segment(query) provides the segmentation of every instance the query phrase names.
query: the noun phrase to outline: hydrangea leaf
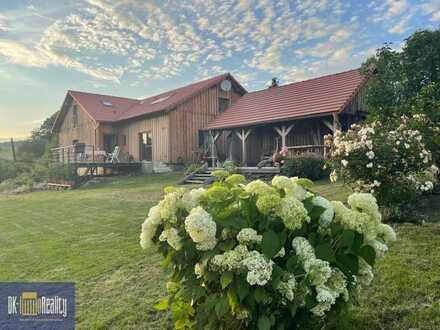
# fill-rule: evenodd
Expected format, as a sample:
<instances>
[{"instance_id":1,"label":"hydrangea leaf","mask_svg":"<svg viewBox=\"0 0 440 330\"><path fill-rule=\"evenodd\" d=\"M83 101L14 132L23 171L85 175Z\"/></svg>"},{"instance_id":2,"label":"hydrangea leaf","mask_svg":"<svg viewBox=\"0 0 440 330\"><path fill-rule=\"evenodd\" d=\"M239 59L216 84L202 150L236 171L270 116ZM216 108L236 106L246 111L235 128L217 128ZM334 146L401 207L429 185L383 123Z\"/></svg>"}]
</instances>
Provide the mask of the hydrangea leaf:
<instances>
[{"instance_id":1,"label":"hydrangea leaf","mask_svg":"<svg viewBox=\"0 0 440 330\"><path fill-rule=\"evenodd\" d=\"M238 297L240 301L242 301L248 296L250 289L250 288L246 281L240 279L236 287Z\"/></svg>"},{"instance_id":2,"label":"hydrangea leaf","mask_svg":"<svg viewBox=\"0 0 440 330\"><path fill-rule=\"evenodd\" d=\"M159 311L163 311L168 309L168 298L164 298L166 299L162 299L161 301L154 305L154 308Z\"/></svg>"},{"instance_id":3,"label":"hydrangea leaf","mask_svg":"<svg viewBox=\"0 0 440 330\"><path fill-rule=\"evenodd\" d=\"M359 268L359 264L357 256L352 254L340 254L336 255L336 260L339 267L343 272L346 276L357 275L358 273Z\"/></svg>"},{"instance_id":4,"label":"hydrangea leaf","mask_svg":"<svg viewBox=\"0 0 440 330\"><path fill-rule=\"evenodd\" d=\"M224 289L232 282L233 278L233 273L231 272L225 272L221 275L220 280L220 281L222 289Z\"/></svg>"},{"instance_id":5,"label":"hydrangea leaf","mask_svg":"<svg viewBox=\"0 0 440 330\"><path fill-rule=\"evenodd\" d=\"M365 246L364 246L360 249L359 254L366 262L372 266L374 266L375 261L376 257L376 253L373 247L367 245Z\"/></svg>"},{"instance_id":6,"label":"hydrangea leaf","mask_svg":"<svg viewBox=\"0 0 440 330\"><path fill-rule=\"evenodd\" d=\"M267 295L264 289L260 287L257 287L254 292L254 297L256 302L258 303L262 303L266 301L267 299Z\"/></svg>"},{"instance_id":7,"label":"hydrangea leaf","mask_svg":"<svg viewBox=\"0 0 440 330\"><path fill-rule=\"evenodd\" d=\"M227 313L229 308L229 303L226 297L223 296L219 298L215 306L215 310L216 314L219 319Z\"/></svg>"},{"instance_id":8,"label":"hydrangea leaf","mask_svg":"<svg viewBox=\"0 0 440 330\"><path fill-rule=\"evenodd\" d=\"M271 258L277 254L280 250L281 248L281 244L280 240L278 236L274 231L270 230L263 233L262 244L262 252L266 257Z\"/></svg>"},{"instance_id":9,"label":"hydrangea leaf","mask_svg":"<svg viewBox=\"0 0 440 330\"><path fill-rule=\"evenodd\" d=\"M355 232L347 229L343 231L337 244L338 247L341 248L345 248L343 247L350 248L352 247L355 236Z\"/></svg>"},{"instance_id":10,"label":"hydrangea leaf","mask_svg":"<svg viewBox=\"0 0 440 330\"><path fill-rule=\"evenodd\" d=\"M271 325L270 320L267 316L263 315L264 316L260 316L260 318L258 320L258 330L270 330Z\"/></svg>"},{"instance_id":11,"label":"hydrangea leaf","mask_svg":"<svg viewBox=\"0 0 440 330\"><path fill-rule=\"evenodd\" d=\"M330 262L336 261L335 260L335 256L330 243L326 242L319 245L315 248L315 253L317 258L320 259Z\"/></svg>"},{"instance_id":12,"label":"hydrangea leaf","mask_svg":"<svg viewBox=\"0 0 440 330\"><path fill-rule=\"evenodd\" d=\"M290 272L294 272L296 269L298 265L298 256L296 255L289 257L286 263L286 269Z\"/></svg>"}]
</instances>

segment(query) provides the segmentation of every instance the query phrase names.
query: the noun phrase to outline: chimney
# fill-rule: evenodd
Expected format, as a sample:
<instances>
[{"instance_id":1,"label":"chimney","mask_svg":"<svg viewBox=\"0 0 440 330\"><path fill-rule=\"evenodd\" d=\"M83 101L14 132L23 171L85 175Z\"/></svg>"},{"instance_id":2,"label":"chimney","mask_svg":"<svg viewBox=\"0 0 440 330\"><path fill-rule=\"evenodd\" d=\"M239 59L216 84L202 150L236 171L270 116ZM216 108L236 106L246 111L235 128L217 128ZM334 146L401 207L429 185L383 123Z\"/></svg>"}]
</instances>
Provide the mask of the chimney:
<instances>
[{"instance_id":1,"label":"chimney","mask_svg":"<svg viewBox=\"0 0 440 330\"><path fill-rule=\"evenodd\" d=\"M278 78L274 77L273 77L269 86L269 88L271 88L278 87L279 85L279 83Z\"/></svg>"}]
</instances>

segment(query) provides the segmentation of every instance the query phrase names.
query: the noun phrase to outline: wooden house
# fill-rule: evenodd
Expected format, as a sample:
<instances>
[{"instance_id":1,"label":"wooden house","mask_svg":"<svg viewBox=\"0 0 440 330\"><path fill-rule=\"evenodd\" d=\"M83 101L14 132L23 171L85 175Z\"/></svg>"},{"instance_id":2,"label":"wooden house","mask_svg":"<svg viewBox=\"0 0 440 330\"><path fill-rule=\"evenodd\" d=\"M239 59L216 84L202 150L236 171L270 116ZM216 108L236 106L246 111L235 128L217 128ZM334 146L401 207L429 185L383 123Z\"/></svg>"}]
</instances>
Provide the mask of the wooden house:
<instances>
[{"instance_id":1,"label":"wooden house","mask_svg":"<svg viewBox=\"0 0 440 330\"><path fill-rule=\"evenodd\" d=\"M367 78L357 69L281 86L273 86L267 89L245 94L228 108L225 112L220 114L205 127L204 131L209 132L213 154L221 160L229 159L240 163L244 166L253 166L260 162L264 157L272 155L285 146L291 155L307 152L325 154L323 136L339 129L345 130L352 124L358 122L364 118L367 110L364 101L364 88Z\"/></svg>"},{"instance_id":2,"label":"wooden house","mask_svg":"<svg viewBox=\"0 0 440 330\"><path fill-rule=\"evenodd\" d=\"M69 155L78 153L88 161L112 152L117 145L126 159L141 162L145 169L157 171L168 170L176 164L187 164L199 161L201 152L208 151L208 157L215 160L212 164L229 159L240 163L244 166L254 166L264 158L286 147L291 155L306 152L325 154L323 136L338 129L346 130L352 123L359 122L365 115L364 88L367 78L356 69L299 82L248 93L230 74L221 75L183 87L143 99L134 99L72 91L68 92L52 130L58 133L61 156L63 160ZM78 148L79 144L87 147Z\"/></svg>"},{"instance_id":3,"label":"wooden house","mask_svg":"<svg viewBox=\"0 0 440 330\"><path fill-rule=\"evenodd\" d=\"M81 157L95 161L99 156L112 152L117 145L126 159L143 162L144 168L158 171L167 169L174 164L190 163L198 160L200 147L203 143L203 135L199 131L238 99L247 92L230 74L224 74L206 80L143 99L134 99L74 91L68 91L53 127L53 132L58 133L60 159L71 159L65 153L77 155L77 145L86 146L81 148Z\"/></svg>"}]
</instances>

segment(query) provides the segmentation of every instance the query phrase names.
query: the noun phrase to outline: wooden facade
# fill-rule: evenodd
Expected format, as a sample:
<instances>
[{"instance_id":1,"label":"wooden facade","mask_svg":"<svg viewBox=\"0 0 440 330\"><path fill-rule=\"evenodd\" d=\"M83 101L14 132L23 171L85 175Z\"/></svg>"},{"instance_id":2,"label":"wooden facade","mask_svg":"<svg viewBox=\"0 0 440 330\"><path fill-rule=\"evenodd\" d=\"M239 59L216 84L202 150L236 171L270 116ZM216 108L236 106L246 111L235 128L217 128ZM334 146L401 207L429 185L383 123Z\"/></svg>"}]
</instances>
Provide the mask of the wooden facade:
<instances>
[{"instance_id":1,"label":"wooden facade","mask_svg":"<svg viewBox=\"0 0 440 330\"><path fill-rule=\"evenodd\" d=\"M198 132L203 128L219 114L219 98L228 99L231 104L240 97L240 94L232 90L228 92L222 91L219 86L215 86L192 98L188 101L180 105L175 109L169 113L170 133L170 143L169 147L172 151L170 155L170 163L190 163L198 160L198 154L200 151L200 147L203 141L198 140L203 136Z\"/></svg>"},{"instance_id":2,"label":"wooden facade","mask_svg":"<svg viewBox=\"0 0 440 330\"><path fill-rule=\"evenodd\" d=\"M198 161L200 156L200 147L202 143L203 134L200 133L203 128L220 113L220 99L227 100L230 105L244 93L233 84L231 90L226 92L221 89L219 83L192 96L182 103L169 110L151 114L147 114L123 121L107 122L96 122L90 116L71 96L67 96L64 105L65 109L62 113L61 125L58 129L59 147L68 146L77 143L82 143L95 146L96 150L104 150L110 153L117 144L123 153L135 161L142 161L140 153L140 134L145 133L151 134L152 146L152 157L151 162L158 162L166 164L184 164ZM75 125L73 117L74 107L78 113Z\"/></svg>"},{"instance_id":3,"label":"wooden facade","mask_svg":"<svg viewBox=\"0 0 440 330\"><path fill-rule=\"evenodd\" d=\"M64 116L58 132L58 142L60 146L66 146L74 144L76 142L82 142L91 145L98 145L96 137L98 133L97 128L97 124L82 107L73 100L68 100L67 105L66 103L67 110L64 114Z\"/></svg>"}]
</instances>

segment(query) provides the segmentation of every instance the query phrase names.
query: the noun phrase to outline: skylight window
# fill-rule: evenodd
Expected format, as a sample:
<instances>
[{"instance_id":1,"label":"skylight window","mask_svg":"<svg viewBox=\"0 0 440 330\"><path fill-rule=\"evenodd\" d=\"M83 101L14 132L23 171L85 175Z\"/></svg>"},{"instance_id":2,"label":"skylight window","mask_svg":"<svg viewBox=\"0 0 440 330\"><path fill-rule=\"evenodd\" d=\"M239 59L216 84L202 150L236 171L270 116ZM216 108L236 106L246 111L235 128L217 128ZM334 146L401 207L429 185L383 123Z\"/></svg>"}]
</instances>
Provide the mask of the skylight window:
<instances>
[{"instance_id":1,"label":"skylight window","mask_svg":"<svg viewBox=\"0 0 440 330\"><path fill-rule=\"evenodd\" d=\"M113 103L112 102L108 100L104 100L103 102L102 100L102 103L104 106L111 107L113 106Z\"/></svg>"},{"instance_id":2,"label":"skylight window","mask_svg":"<svg viewBox=\"0 0 440 330\"><path fill-rule=\"evenodd\" d=\"M162 97L151 102L150 104L154 104L162 102L168 99L171 95L166 95L168 96Z\"/></svg>"}]
</instances>

